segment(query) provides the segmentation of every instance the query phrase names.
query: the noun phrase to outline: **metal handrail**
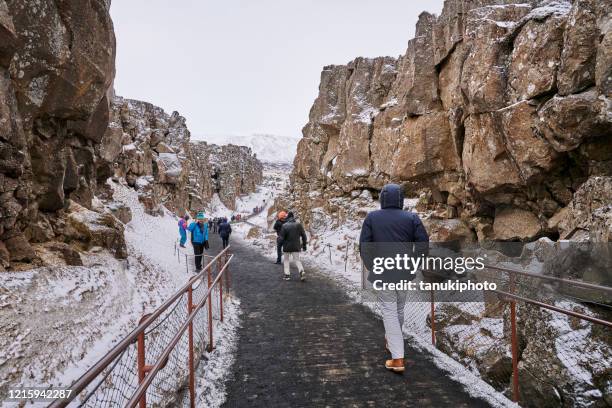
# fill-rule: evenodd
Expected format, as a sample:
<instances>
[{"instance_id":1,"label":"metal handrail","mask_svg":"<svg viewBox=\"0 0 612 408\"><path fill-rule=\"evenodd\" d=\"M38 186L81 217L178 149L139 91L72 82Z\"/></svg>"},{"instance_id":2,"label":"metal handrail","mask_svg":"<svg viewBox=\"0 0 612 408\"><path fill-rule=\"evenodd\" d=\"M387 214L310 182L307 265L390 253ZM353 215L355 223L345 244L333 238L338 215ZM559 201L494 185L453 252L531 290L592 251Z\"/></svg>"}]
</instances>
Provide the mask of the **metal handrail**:
<instances>
[{"instance_id":1,"label":"metal handrail","mask_svg":"<svg viewBox=\"0 0 612 408\"><path fill-rule=\"evenodd\" d=\"M489 265L485 265L485 268L492 269L515 274L525 276L562 283L583 288L603 291L607 292L612 293L612 287L604 286L575 280L571 280L562 278L544 275L539 274L531 272L521 271L509 268Z\"/></svg>"},{"instance_id":2,"label":"metal handrail","mask_svg":"<svg viewBox=\"0 0 612 408\"><path fill-rule=\"evenodd\" d=\"M232 254L208 289L204 297L195 307L181 327L180 327L175 335L170 341L167 347L163 351L157 361L148 372L143 382L139 386L132 397L128 402L126 406L132 408L136 406L144 395L155 377L165 364L166 360L174 349L176 345L191 323L199 311L209 298L213 290L227 268L234 255Z\"/></svg>"},{"instance_id":3,"label":"metal handrail","mask_svg":"<svg viewBox=\"0 0 612 408\"><path fill-rule=\"evenodd\" d=\"M137 341L138 336L150 325L178 299L187 292L188 288L196 281L205 277L208 269L223 255L224 257L231 247L229 245L218 254L204 267L200 273L190 278L187 283L183 286L159 307L148 316L133 330L126 336L104 356L97 362L82 376L72 384L70 388L72 391L68 397L60 400L56 400L49 405L49 408L61 408L65 407L73 400L108 366L128 347Z\"/></svg>"},{"instance_id":4,"label":"metal handrail","mask_svg":"<svg viewBox=\"0 0 612 408\"><path fill-rule=\"evenodd\" d=\"M612 322L594 317L581 313L570 310L565 309L543 302L521 296L504 291L494 290L494 292L500 295L505 298L519 301L537 306L560 313L575 317L589 322L606 326L612 328Z\"/></svg>"},{"instance_id":5,"label":"metal handrail","mask_svg":"<svg viewBox=\"0 0 612 408\"><path fill-rule=\"evenodd\" d=\"M519 363L519 351L517 323L517 302L521 302L587 321L592 323L601 325L608 328L612 328L612 322L592 316L563 308L516 294L499 290L491 290L490 292L495 293L504 301L510 304L511 343L512 361L512 400L517 403L520 401L519 378L518 361ZM547 280L590 289L612 292L612 288L594 284L537 274L530 272L516 270L508 268L485 265L485 268L487 268L509 273L510 285L510 290L513 292L517 285L516 276L525 276ZM436 348L435 304L434 293L432 290L430 299L431 305L431 331L432 345ZM447 278L449 277L440 274L441 277ZM439 275L434 272L433 275Z\"/></svg>"}]
</instances>

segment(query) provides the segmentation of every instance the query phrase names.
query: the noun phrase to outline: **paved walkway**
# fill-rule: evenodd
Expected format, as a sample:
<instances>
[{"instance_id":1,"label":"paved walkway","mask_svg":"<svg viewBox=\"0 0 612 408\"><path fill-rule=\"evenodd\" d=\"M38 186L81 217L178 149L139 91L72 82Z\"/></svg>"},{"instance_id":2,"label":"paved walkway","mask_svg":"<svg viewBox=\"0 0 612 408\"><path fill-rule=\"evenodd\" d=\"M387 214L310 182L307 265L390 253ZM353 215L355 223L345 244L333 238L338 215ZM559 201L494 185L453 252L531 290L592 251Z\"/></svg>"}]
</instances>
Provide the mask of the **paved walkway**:
<instances>
[{"instance_id":1,"label":"paved walkway","mask_svg":"<svg viewBox=\"0 0 612 408\"><path fill-rule=\"evenodd\" d=\"M383 346L383 326L381 321L364 306L352 303L340 288L327 277L310 272L306 283L299 282L294 268L291 281L282 281L282 266L276 265L245 244L239 246L234 239L231 245L236 256L232 262L233 288L240 300L243 314L236 359L228 383L226 407L396 407L489 407L485 401L470 397L457 382L449 379L445 372L436 367L429 356L421 354L407 345L407 369L404 375L388 372L382 366L387 356Z\"/></svg>"}]
</instances>

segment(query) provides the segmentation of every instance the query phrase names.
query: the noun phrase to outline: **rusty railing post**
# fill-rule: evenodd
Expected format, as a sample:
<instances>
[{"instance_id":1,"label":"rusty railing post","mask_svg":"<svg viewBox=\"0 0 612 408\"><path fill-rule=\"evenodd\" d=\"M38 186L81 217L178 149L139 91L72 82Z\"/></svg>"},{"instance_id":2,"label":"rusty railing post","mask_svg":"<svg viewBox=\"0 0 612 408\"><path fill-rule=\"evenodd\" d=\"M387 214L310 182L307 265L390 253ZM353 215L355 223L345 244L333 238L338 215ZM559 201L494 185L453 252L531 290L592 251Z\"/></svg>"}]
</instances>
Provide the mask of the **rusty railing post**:
<instances>
[{"instance_id":1,"label":"rusty railing post","mask_svg":"<svg viewBox=\"0 0 612 408\"><path fill-rule=\"evenodd\" d=\"M152 368L146 364L145 353L145 334L144 330L138 334L137 339L137 361L138 383L141 384L144 380L146 376L148 371ZM146 392L142 397L139 402L139 408L146 408ZM140 318L139 324L143 322L150 314L145 314Z\"/></svg>"},{"instance_id":2,"label":"rusty railing post","mask_svg":"<svg viewBox=\"0 0 612 408\"><path fill-rule=\"evenodd\" d=\"M512 383L513 391L513 401L518 403L520 398L519 393L518 361L518 342L517 335L516 312L516 302L511 300L510 304L511 310L511 337L512 359L512 373L513 385Z\"/></svg>"},{"instance_id":3,"label":"rusty railing post","mask_svg":"<svg viewBox=\"0 0 612 408\"><path fill-rule=\"evenodd\" d=\"M213 342L213 319L212 300L213 294L212 289L209 293L208 302L208 320L209 340L208 351L210 352L214 349ZM211 265L209 264L207 268L207 272L208 288L210 289L212 285L212 274Z\"/></svg>"},{"instance_id":4,"label":"rusty railing post","mask_svg":"<svg viewBox=\"0 0 612 408\"><path fill-rule=\"evenodd\" d=\"M139 384L143 382L146 374L145 369L145 349L144 351L145 343L145 338L144 331L138 335L137 344L137 354L138 376L138 380ZM139 408L146 408L146 394L139 400Z\"/></svg>"},{"instance_id":5,"label":"rusty railing post","mask_svg":"<svg viewBox=\"0 0 612 408\"><path fill-rule=\"evenodd\" d=\"M226 292L229 293L230 289L230 283L231 285L230 279L230 275L229 266L228 264L230 256L229 251L226 251L224 257L224 261L223 263L226 267L225 273L226 283Z\"/></svg>"},{"instance_id":6,"label":"rusty railing post","mask_svg":"<svg viewBox=\"0 0 612 408\"><path fill-rule=\"evenodd\" d=\"M219 278L219 298L220 316L220 320L222 323L224 319L223 308L223 276ZM223 266L222 259L220 256L217 260L217 268L219 274L223 270Z\"/></svg>"},{"instance_id":7,"label":"rusty railing post","mask_svg":"<svg viewBox=\"0 0 612 408\"><path fill-rule=\"evenodd\" d=\"M190 405L191 408L195 408L195 382L194 359L194 346L193 325L193 321L190 321L188 328L188 348L189 358L188 362L189 366L189 383ZM193 311L193 290L192 285L189 285L187 292L187 296L188 310L187 316L190 316Z\"/></svg>"},{"instance_id":8,"label":"rusty railing post","mask_svg":"<svg viewBox=\"0 0 612 408\"><path fill-rule=\"evenodd\" d=\"M432 344L435 348L436 345L435 326L435 308L434 291L432 287L430 294L431 312L431 334Z\"/></svg>"}]
</instances>

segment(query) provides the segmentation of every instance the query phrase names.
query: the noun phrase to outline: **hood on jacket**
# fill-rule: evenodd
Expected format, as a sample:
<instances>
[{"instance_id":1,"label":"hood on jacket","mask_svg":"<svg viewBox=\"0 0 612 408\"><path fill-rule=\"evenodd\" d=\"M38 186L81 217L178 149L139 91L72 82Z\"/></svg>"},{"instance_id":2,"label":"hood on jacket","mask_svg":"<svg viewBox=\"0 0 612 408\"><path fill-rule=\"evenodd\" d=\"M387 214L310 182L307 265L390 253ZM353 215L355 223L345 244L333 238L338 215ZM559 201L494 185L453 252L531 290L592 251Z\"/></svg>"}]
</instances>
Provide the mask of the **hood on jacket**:
<instances>
[{"instance_id":1,"label":"hood on jacket","mask_svg":"<svg viewBox=\"0 0 612 408\"><path fill-rule=\"evenodd\" d=\"M389 208L397 208L402 209L404 201L404 194L402 189L400 185L394 184L387 184L382 188L380 195L380 203L382 209Z\"/></svg>"}]
</instances>

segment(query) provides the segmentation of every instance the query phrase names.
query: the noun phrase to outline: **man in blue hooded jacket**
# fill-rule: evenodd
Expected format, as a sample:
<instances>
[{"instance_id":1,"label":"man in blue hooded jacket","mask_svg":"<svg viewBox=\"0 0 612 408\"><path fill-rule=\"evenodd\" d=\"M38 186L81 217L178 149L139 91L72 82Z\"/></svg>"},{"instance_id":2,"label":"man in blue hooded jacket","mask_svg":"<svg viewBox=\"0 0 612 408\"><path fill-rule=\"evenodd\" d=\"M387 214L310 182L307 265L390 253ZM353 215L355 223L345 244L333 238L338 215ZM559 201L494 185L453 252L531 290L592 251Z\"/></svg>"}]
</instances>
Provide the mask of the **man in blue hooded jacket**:
<instances>
[{"instance_id":1,"label":"man in blue hooded jacket","mask_svg":"<svg viewBox=\"0 0 612 408\"><path fill-rule=\"evenodd\" d=\"M191 234L191 240L194 251L196 272L201 271L202 267L202 261L204 248L207 246L208 240L208 224L204 212L198 212L196 218L196 222L192 222L189 226L188 229Z\"/></svg>"},{"instance_id":2,"label":"man in blue hooded jacket","mask_svg":"<svg viewBox=\"0 0 612 408\"><path fill-rule=\"evenodd\" d=\"M369 213L364 220L360 236L360 250L362 258L369 270L368 280L372 282L375 277L371 269L372 247L378 254L387 252L396 253L398 248L420 247L420 251L425 251L429 238L427 233L418 215L403 210L404 196L401 186L395 184L386 184L380 192L380 201L381 209ZM404 372L404 341L402 329L404 318L404 310L406 299L406 291L386 290L377 292L378 300L382 312L385 331L386 346L392 355L392 359L385 362L385 368L395 372ZM386 277L386 281L399 281L398 271L390 270ZM414 275L407 278L413 279ZM409 252L415 252L412 248Z\"/></svg>"}]
</instances>

